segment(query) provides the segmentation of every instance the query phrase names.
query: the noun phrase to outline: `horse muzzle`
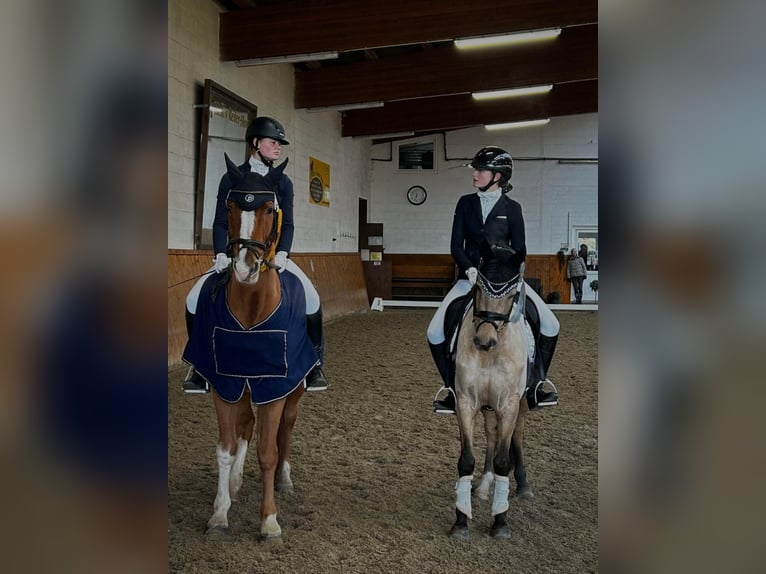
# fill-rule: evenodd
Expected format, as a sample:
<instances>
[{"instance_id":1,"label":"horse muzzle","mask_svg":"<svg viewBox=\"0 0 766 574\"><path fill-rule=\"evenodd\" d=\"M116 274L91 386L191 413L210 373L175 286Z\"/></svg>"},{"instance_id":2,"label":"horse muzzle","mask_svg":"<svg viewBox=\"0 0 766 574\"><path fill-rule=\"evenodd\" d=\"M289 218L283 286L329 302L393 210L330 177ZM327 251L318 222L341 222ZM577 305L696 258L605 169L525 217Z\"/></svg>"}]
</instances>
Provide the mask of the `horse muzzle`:
<instances>
[{"instance_id":1,"label":"horse muzzle","mask_svg":"<svg viewBox=\"0 0 766 574\"><path fill-rule=\"evenodd\" d=\"M491 338L485 342L481 340L478 336L474 336L473 341L474 345L476 346L478 350L487 352L490 351L497 346L497 338Z\"/></svg>"}]
</instances>

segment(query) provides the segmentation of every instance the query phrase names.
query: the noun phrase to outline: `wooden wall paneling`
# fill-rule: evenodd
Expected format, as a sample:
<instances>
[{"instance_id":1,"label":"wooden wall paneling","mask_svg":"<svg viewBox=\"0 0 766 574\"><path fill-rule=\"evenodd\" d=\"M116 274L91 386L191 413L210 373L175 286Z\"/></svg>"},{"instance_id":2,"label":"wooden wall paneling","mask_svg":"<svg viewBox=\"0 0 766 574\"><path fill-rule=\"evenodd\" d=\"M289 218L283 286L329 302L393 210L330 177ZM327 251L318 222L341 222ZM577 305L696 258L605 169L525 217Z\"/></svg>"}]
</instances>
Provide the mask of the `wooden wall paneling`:
<instances>
[{"instance_id":1,"label":"wooden wall paneling","mask_svg":"<svg viewBox=\"0 0 766 574\"><path fill-rule=\"evenodd\" d=\"M566 82L577 82L598 78L598 26L594 24L564 30L556 41L515 45L479 50L459 50L449 43L425 51L298 72L295 76L295 108L306 108L373 101L399 100L470 93L474 91L501 89L551 83L562 85Z\"/></svg>"},{"instance_id":2,"label":"wooden wall paneling","mask_svg":"<svg viewBox=\"0 0 766 574\"><path fill-rule=\"evenodd\" d=\"M557 85L546 95L534 98L518 99L511 105L504 99L477 102L469 94L465 94L387 102L384 107L349 111L343 114L342 133L343 137L402 131L419 131L455 129L479 125L587 113L598 112L598 80L588 80Z\"/></svg>"},{"instance_id":3,"label":"wooden wall paneling","mask_svg":"<svg viewBox=\"0 0 766 574\"><path fill-rule=\"evenodd\" d=\"M437 2L413 2L409 0L387 0L383 10L379 3L353 0L332 0L320 2L311 1L265 4L253 10L235 11L221 14L219 29L221 61L332 51L344 51L436 41L460 37L590 23L598 20L598 0L583 0L575 3L556 0L529 0L506 2L507 6L500 8L495 0L441 0Z\"/></svg>"}]
</instances>

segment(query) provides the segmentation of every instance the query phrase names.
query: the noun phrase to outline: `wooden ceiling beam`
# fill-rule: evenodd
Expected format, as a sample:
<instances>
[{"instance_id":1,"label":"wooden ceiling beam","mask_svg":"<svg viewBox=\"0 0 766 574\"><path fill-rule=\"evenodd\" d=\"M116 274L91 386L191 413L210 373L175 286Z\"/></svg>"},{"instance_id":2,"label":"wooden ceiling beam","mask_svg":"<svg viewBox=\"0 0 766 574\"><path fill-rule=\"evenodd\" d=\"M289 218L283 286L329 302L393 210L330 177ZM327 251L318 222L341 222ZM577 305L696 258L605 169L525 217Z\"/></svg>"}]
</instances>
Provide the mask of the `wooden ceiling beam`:
<instances>
[{"instance_id":1,"label":"wooden ceiling beam","mask_svg":"<svg viewBox=\"0 0 766 574\"><path fill-rule=\"evenodd\" d=\"M343 114L342 127L342 136L362 136L413 131L420 132L457 129L487 124L511 122L585 113L594 113L598 111L598 80L556 85L547 95L480 101L476 101L468 94L416 99L396 102L388 102L381 108L348 111Z\"/></svg>"},{"instance_id":2,"label":"wooden ceiling beam","mask_svg":"<svg viewBox=\"0 0 766 574\"><path fill-rule=\"evenodd\" d=\"M466 93L473 91L509 88L548 83L579 81L596 78L598 74L598 25L588 25L565 29L556 40L502 48L462 51L449 44L418 52L339 66L329 66L321 69L295 72L295 108L317 107L375 101L384 101L433 96Z\"/></svg>"},{"instance_id":3,"label":"wooden ceiling beam","mask_svg":"<svg viewBox=\"0 0 766 574\"><path fill-rule=\"evenodd\" d=\"M221 14L219 22L220 56L223 61L334 51L349 51L390 46L434 42L475 35L495 34L557 26L570 26L598 22L598 0L506 0L499 10L497 0L441 0L437 2L413 2L409 0L386 0L384 7L375 2L359 2L355 0L294 0Z\"/></svg>"}]
</instances>

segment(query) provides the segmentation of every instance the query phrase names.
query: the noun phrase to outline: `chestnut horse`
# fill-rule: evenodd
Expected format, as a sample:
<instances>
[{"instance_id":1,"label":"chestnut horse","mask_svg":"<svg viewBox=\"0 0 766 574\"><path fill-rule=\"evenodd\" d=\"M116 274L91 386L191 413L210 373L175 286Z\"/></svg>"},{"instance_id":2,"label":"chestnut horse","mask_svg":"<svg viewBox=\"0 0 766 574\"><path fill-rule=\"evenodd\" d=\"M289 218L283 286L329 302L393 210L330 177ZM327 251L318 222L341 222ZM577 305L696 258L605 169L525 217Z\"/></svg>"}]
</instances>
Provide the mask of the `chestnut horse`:
<instances>
[{"instance_id":1,"label":"chestnut horse","mask_svg":"<svg viewBox=\"0 0 766 574\"><path fill-rule=\"evenodd\" d=\"M523 263L517 276L497 258L482 263L477 281L473 288L472 321L463 323L457 337L455 379L456 409L461 441L461 452L458 463L458 480L456 484L456 520L450 532L451 537L465 539L469 538L468 519L472 518L471 505L471 486L475 464L473 449L474 422L479 412L483 412L487 442L484 471L476 494L486 500L489 496L489 487L494 482L494 492L491 511L493 518L490 534L497 538L510 538L510 530L507 523L509 491L509 472L513 470L517 485L517 494L521 497L533 496L526 480L522 451L524 416L528 409L525 393L528 363L527 339L521 311L524 305Z\"/></svg>"},{"instance_id":2,"label":"chestnut horse","mask_svg":"<svg viewBox=\"0 0 766 574\"><path fill-rule=\"evenodd\" d=\"M218 422L219 438L216 450L219 472L214 511L207 524L207 534L226 532L228 528L228 512L242 484L246 454L255 429L257 454L262 480L261 521L260 532L264 540L281 536L281 528L277 520L275 490L292 489L289 459L292 433L298 414L298 405L303 393L305 376L318 360L305 332L305 301L300 283L289 273L279 274L272 262L279 234L278 212L272 172L264 178L254 173L241 173L226 156L228 171L233 187L227 200L229 245L233 260L225 279L213 275L206 283L200 295L200 301L225 297L219 314L236 323L234 327L218 324L198 333L199 311L185 357L213 387L213 401ZM299 322L289 330L272 322L286 313ZM306 359L295 361L288 358L295 344ZM288 300L287 285L300 291ZM203 362L207 356L212 357L206 371ZM257 418L253 412L251 402L257 403ZM281 175L284 163L275 172Z\"/></svg>"}]
</instances>

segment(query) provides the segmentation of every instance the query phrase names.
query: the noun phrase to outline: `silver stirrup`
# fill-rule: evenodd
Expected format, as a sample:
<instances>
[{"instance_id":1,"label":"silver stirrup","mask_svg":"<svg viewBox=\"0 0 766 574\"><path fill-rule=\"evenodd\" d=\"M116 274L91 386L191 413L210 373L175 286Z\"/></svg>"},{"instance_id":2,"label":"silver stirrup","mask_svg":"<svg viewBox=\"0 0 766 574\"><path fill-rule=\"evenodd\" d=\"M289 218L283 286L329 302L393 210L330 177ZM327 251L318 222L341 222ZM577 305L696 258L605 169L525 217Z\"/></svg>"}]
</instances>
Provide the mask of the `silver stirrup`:
<instances>
[{"instance_id":1,"label":"silver stirrup","mask_svg":"<svg viewBox=\"0 0 766 574\"><path fill-rule=\"evenodd\" d=\"M449 391L455 399L455 411L449 411L434 409L435 414L436 413L451 414L457 412L457 395L455 395L455 391L444 385L438 390L434 396L433 402L435 403L440 393L445 390Z\"/></svg>"},{"instance_id":2,"label":"silver stirrup","mask_svg":"<svg viewBox=\"0 0 766 574\"><path fill-rule=\"evenodd\" d=\"M553 382L546 378L546 379L537 382L533 389L533 395L536 399L538 390L542 385L547 384L553 387L553 391L558 398L558 392L556 387ZM540 402L536 404L537 407L554 406L558 405L558 401L557 399L553 401L546 401Z\"/></svg>"}]
</instances>

